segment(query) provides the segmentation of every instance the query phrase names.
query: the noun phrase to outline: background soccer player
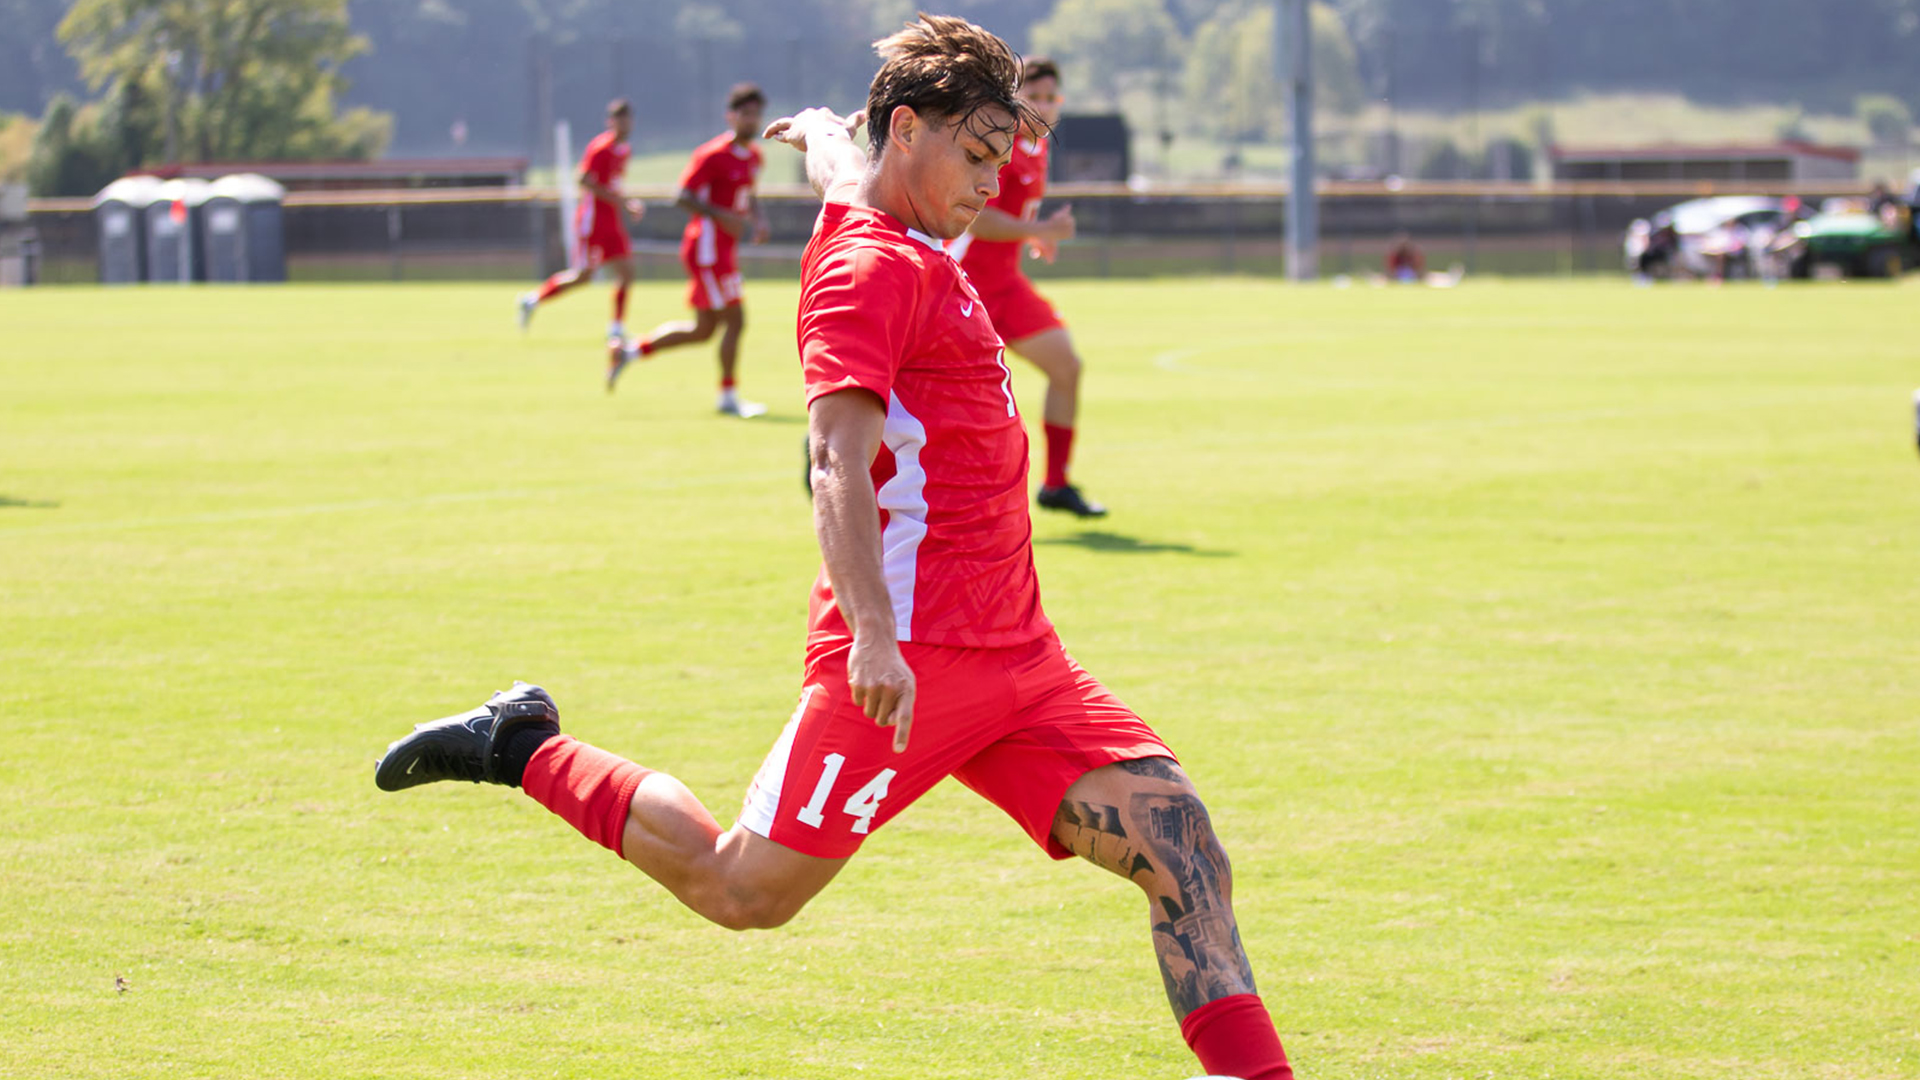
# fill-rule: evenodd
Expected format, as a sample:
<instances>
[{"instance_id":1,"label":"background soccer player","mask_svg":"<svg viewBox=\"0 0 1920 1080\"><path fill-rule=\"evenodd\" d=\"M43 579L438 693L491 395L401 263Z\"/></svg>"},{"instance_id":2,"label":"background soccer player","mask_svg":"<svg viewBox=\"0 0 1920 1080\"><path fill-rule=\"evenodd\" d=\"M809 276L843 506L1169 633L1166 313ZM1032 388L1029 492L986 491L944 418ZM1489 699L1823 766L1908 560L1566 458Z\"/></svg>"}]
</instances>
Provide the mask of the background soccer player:
<instances>
[{"instance_id":1,"label":"background soccer player","mask_svg":"<svg viewBox=\"0 0 1920 1080\"><path fill-rule=\"evenodd\" d=\"M718 406L720 413L745 417L764 413L764 406L740 400L736 387L739 348L744 325L741 282L736 255L738 240L751 232L753 243L765 242L768 229L757 200L755 182L763 159L754 144L762 126L765 97L757 86L743 82L730 91L726 118L729 130L701 145L694 153L683 176L676 205L691 214L682 242L682 259L690 278L689 301L696 319L666 323L638 342L619 343L610 356L607 385L610 392L628 361L674 347L707 341L719 329L720 388Z\"/></svg>"},{"instance_id":2,"label":"background soccer player","mask_svg":"<svg viewBox=\"0 0 1920 1080\"><path fill-rule=\"evenodd\" d=\"M538 305L590 279L600 266L611 267L617 278L609 340L624 340L624 315L632 276L630 226L641 219L645 209L638 199L624 199L620 189L631 151L627 141L632 127L632 108L626 99L616 99L608 105L607 129L590 141L583 154L577 176L582 196L576 215L577 250L573 267L549 277L538 290L521 295L518 302L520 326L524 331Z\"/></svg>"},{"instance_id":3,"label":"background soccer player","mask_svg":"<svg viewBox=\"0 0 1920 1080\"><path fill-rule=\"evenodd\" d=\"M1049 378L1043 413L1047 471L1035 501L1041 506L1091 518L1106 514L1104 506L1088 501L1067 477L1075 435L1082 362L1074 348L1070 334L1050 303L1033 286L1019 265L1026 249L1051 263L1059 243L1076 235L1071 207L1062 207L1044 219L1037 218L1049 167L1049 131L1060 115L1059 69L1045 57L1025 60L1019 95L1039 124L1023 127L1013 147L1012 157L999 176L1000 192L979 215L967 233L948 248L966 270L1009 350L1039 367Z\"/></svg>"},{"instance_id":4,"label":"background soccer player","mask_svg":"<svg viewBox=\"0 0 1920 1080\"><path fill-rule=\"evenodd\" d=\"M851 141L849 123L814 109L769 130L807 153L807 175L827 202L803 260L799 329L814 464L815 524L824 564L815 583L800 703L757 774L736 825L725 831L681 782L558 733L558 709L544 690L520 683L469 713L424 725L389 748L375 774L387 791L450 778L512 784L648 874L695 911L731 929L780 926L825 887L871 834L949 774L1002 808L1054 859L1080 856L1133 882L1148 898L1153 945L1181 1032L1209 1072L1252 1080L1291 1080L1291 1070L1253 980L1232 907L1231 868L1190 780L1148 726L1069 657L1040 605L1027 496L1027 435L1009 388L1002 343L968 279L944 250L992 198L1025 107L1014 98L1019 64L1001 40L959 19L927 16L877 46L886 61L870 88L872 162Z\"/></svg>"}]
</instances>

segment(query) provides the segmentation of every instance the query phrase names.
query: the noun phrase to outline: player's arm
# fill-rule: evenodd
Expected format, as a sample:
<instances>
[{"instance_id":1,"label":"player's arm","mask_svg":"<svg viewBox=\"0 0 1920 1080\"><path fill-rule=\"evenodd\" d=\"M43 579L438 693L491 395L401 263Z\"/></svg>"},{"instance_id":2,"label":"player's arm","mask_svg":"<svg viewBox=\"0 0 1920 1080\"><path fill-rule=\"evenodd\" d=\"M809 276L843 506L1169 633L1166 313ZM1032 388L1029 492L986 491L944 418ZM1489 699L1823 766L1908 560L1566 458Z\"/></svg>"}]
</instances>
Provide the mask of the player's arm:
<instances>
[{"instance_id":1,"label":"player's arm","mask_svg":"<svg viewBox=\"0 0 1920 1080\"><path fill-rule=\"evenodd\" d=\"M1077 227L1069 204L1043 219L1032 220L1013 215L992 206L984 207L968 230L977 239L1007 242L1026 241L1036 256L1052 263L1060 243L1074 238Z\"/></svg>"},{"instance_id":2,"label":"player's arm","mask_svg":"<svg viewBox=\"0 0 1920 1080\"><path fill-rule=\"evenodd\" d=\"M577 181L581 189L593 197L610 202L619 202L619 195L608 185L601 183L591 170L583 168L578 175Z\"/></svg>"},{"instance_id":3,"label":"player's arm","mask_svg":"<svg viewBox=\"0 0 1920 1080\"><path fill-rule=\"evenodd\" d=\"M679 192L675 205L691 215L710 217L723 231L736 238L745 233L749 221L746 215L719 206L699 197L692 188L686 187Z\"/></svg>"},{"instance_id":4,"label":"player's arm","mask_svg":"<svg viewBox=\"0 0 1920 1080\"><path fill-rule=\"evenodd\" d=\"M600 181L595 171L595 162L590 159L584 162L576 178L578 185L588 196L608 203L620 209L629 226L644 216L644 206L636 199L625 199L611 186Z\"/></svg>"},{"instance_id":5,"label":"player's arm","mask_svg":"<svg viewBox=\"0 0 1920 1080\"><path fill-rule=\"evenodd\" d=\"M1070 206L1063 206L1045 219L1031 220L1015 216L993 206L983 208L968 231L980 240L1007 242L1023 240L1047 240L1057 242L1072 239L1075 234L1075 225Z\"/></svg>"},{"instance_id":6,"label":"player's arm","mask_svg":"<svg viewBox=\"0 0 1920 1080\"><path fill-rule=\"evenodd\" d=\"M860 111L844 118L824 108L811 108L793 116L777 120L767 128L764 138L785 143L804 153L807 177L817 196L827 201L846 201L868 169L867 155L853 140L853 136L866 118Z\"/></svg>"},{"instance_id":7,"label":"player's arm","mask_svg":"<svg viewBox=\"0 0 1920 1080\"><path fill-rule=\"evenodd\" d=\"M809 410L809 447L815 528L826 570L840 611L855 637L848 659L848 679L852 700L881 726L896 726L893 747L897 753L907 747L915 693L915 679L899 650L891 600L884 576L878 505L869 470L883 438L886 412L879 398L870 391L851 387L816 398Z\"/></svg>"}]
</instances>

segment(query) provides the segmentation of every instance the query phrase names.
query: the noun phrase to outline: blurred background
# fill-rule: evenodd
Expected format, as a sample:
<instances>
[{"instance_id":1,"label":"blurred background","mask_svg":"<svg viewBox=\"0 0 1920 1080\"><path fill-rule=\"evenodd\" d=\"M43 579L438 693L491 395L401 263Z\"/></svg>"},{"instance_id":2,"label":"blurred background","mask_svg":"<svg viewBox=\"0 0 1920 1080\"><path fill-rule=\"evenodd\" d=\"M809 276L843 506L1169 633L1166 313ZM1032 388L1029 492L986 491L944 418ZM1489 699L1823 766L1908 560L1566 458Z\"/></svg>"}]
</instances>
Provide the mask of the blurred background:
<instances>
[{"instance_id":1,"label":"blurred background","mask_svg":"<svg viewBox=\"0 0 1920 1080\"><path fill-rule=\"evenodd\" d=\"M556 157L595 134L609 97L630 97L638 107L629 190L668 201L689 150L718 131L727 87L751 79L767 91L772 116L812 103L857 107L875 64L868 43L912 15L915 3L865 0L0 0L0 179L11 191L12 254L37 281L101 279L96 196L118 177L145 172L164 178L262 172L285 189L285 271L290 277L532 277L565 259L556 213ZM1920 0L1315 0L1310 12L1315 165L1322 197L1321 273L1368 274L1402 233L1422 244L1427 262L1479 273L1621 273L1626 232L1695 197L1737 195L1782 200L1781 212L1867 196L1876 180L1904 193L1914 164L1912 111L1920 91ZM1292 136L1276 0L951 0L942 9L988 26L1021 50L1061 61L1069 115L1056 145L1054 191L1074 204L1085 238L1044 274L1276 271ZM795 155L772 154L763 178L777 233L750 270L786 275L811 221ZM682 222L663 210L643 225L641 272L678 273L665 245Z\"/></svg>"}]
</instances>

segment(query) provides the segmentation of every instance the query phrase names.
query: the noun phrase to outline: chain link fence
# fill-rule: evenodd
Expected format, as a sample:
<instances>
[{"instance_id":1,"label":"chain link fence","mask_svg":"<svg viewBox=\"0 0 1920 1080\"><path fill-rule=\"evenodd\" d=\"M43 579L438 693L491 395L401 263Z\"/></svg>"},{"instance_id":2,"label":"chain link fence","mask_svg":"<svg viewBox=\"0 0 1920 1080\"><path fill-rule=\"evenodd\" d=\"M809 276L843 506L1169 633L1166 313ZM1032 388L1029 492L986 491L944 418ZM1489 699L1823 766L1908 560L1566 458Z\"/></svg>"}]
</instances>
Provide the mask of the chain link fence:
<instances>
[{"instance_id":1,"label":"chain link fence","mask_svg":"<svg viewBox=\"0 0 1920 1080\"><path fill-rule=\"evenodd\" d=\"M1522 276L1620 273L1622 235L1630 222L1685 199L1729 192L1712 188L1593 185L1540 190L1529 186L1435 183L1388 191L1380 185L1331 185L1322 195L1322 273L1361 277L1380 271L1393 237L1404 233L1421 246L1431 267L1463 266L1470 274ZM304 193L288 197L285 213L288 274L291 281L535 280L565 265L565 241L556 200L549 191L508 189L469 193L432 192ZM1228 274L1279 275L1284 269L1285 190L1246 185L1136 191L1115 184L1054 188L1042 213L1070 203L1078 225L1079 239L1061 247L1055 264L1028 263L1035 278ZM98 281L95 217L84 200L39 200L28 215L38 242L38 277L43 284ZM742 247L743 274L751 278L794 278L819 206L808 191L774 190L762 199L773 232L770 244ZM678 238L686 216L671 206L673 191L641 191L650 209L635 231L637 275L643 278L679 278ZM1795 191L1811 200L1845 191Z\"/></svg>"}]
</instances>

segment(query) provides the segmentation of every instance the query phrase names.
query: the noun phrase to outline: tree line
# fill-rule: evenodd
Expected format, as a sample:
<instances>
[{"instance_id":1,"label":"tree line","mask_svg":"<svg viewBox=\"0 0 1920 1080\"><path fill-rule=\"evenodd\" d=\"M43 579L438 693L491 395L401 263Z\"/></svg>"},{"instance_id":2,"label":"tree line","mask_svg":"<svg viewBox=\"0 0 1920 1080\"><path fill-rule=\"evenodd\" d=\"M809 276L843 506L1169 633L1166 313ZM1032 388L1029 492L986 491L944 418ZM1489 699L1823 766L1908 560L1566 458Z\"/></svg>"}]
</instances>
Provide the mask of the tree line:
<instances>
[{"instance_id":1,"label":"tree line","mask_svg":"<svg viewBox=\"0 0 1920 1080\"><path fill-rule=\"evenodd\" d=\"M805 103L858 104L874 64L867 44L926 5L907 0L0 0L0 109L37 116L35 190L79 191L104 174L168 159L271 158L510 153L547 158L552 119L594 126L608 97L631 96L640 108L639 149L676 148L717 129L725 88L740 79L761 82L777 108ZM1313 23L1320 107L1336 116L1376 102L1438 110L1499 107L1588 91L1662 90L1716 103L1796 101L1810 111L1851 111L1859 94L1881 94L1879 112L1896 118L1920 96L1920 0L1316 0ZM1126 108L1136 125L1230 141L1266 141L1283 134L1286 116L1273 71L1272 0L953 0L939 7L996 29L1023 51L1050 51L1066 66L1070 110Z\"/></svg>"}]
</instances>

